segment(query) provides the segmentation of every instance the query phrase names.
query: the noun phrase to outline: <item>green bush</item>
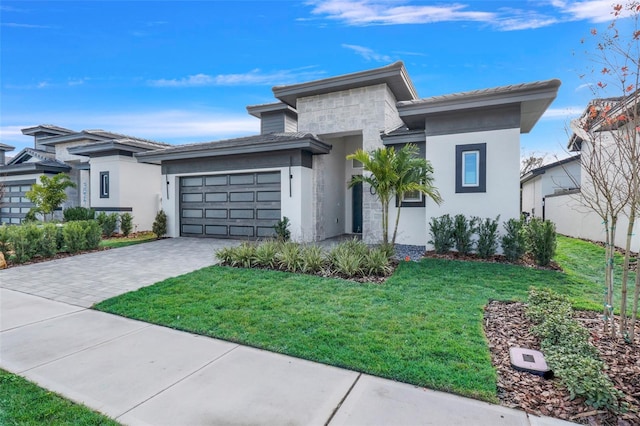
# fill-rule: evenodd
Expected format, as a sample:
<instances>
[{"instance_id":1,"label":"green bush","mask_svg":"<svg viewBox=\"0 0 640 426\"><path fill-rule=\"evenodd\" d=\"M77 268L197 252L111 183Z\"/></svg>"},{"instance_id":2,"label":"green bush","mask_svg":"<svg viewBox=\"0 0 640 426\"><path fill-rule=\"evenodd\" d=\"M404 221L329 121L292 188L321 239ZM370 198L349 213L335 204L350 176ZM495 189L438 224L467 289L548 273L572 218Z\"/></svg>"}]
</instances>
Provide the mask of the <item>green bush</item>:
<instances>
[{"instance_id":1,"label":"green bush","mask_svg":"<svg viewBox=\"0 0 640 426\"><path fill-rule=\"evenodd\" d=\"M37 222L38 220L37 215L38 211L34 208L31 208L26 214L23 220L23 224L26 223L30 223Z\"/></svg>"},{"instance_id":2,"label":"green bush","mask_svg":"<svg viewBox=\"0 0 640 426\"><path fill-rule=\"evenodd\" d=\"M234 257L235 247L224 247L219 249L215 250L214 254L216 258L217 258L221 265L230 266L232 265L233 255Z\"/></svg>"},{"instance_id":3,"label":"green bush","mask_svg":"<svg viewBox=\"0 0 640 426\"><path fill-rule=\"evenodd\" d=\"M95 211L91 209L78 206L79 207L71 207L63 210L63 217L65 222L76 221L93 220L95 217Z\"/></svg>"},{"instance_id":4,"label":"green bush","mask_svg":"<svg viewBox=\"0 0 640 426\"><path fill-rule=\"evenodd\" d=\"M254 259L256 246L252 243L248 242L244 242L236 247L232 254L231 261L232 266L247 268L254 266Z\"/></svg>"},{"instance_id":5,"label":"green bush","mask_svg":"<svg viewBox=\"0 0 640 426\"><path fill-rule=\"evenodd\" d=\"M158 238L162 238L167 232L167 217L164 211L160 210L156 215L155 219L152 225L152 231Z\"/></svg>"},{"instance_id":6,"label":"green bush","mask_svg":"<svg viewBox=\"0 0 640 426\"><path fill-rule=\"evenodd\" d=\"M554 222L533 217L526 226L526 237L528 249L538 266L548 266L555 254L556 246L556 232Z\"/></svg>"},{"instance_id":7,"label":"green bush","mask_svg":"<svg viewBox=\"0 0 640 426\"><path fill-rule=\"evenodd\" d=\"M106 238L108 238L115 233L118 224L119 216L117 213L108 214L103 211L98 214L96 219L101 227L102 231L102 235Z\"/></svg>"},{"instance_id":8,"label":"green bush","mask_svg":"<svg viewBox=\"0 0 640 426\"><path fill-rule=\"evenodd\" d=\"M450 251L454 244L454 225L453 221L449 215L446 214L437 218L435 217L430 220L430 234L432 239L428 243L432 244L436 253L443 254Z\"/></svg>"},{"instance_id":9,"label":"green bush","mask_svg":"<svg viewBox=\"0 0 640 426\"><path fill-rule=\"evenodd\" d=\"M42 230L42 236L39 245L39 254L46 258L53 257L58 251L57 235L59 226L55 224L50 223L46 223L41 226Z\"/></svg>"},{"instance_id":10,"label":"green bush","mask_svg":"<svg viewBox=\"0 0 640 426\"><path fill-rule=\"evenodd\" d=\"M273 227L275 231L277 239L280 241L285 242L290 240L291 234L290 230L288 229L290 224L289 218L285 216L276 223Z\"/></svg>"},{"instance_id":11,"label":"green bush","mask_svg":"<svg viewBox=\"0 0 640 426\"><path fill-rule=\"evenodd\" d=\"M0 225L0 251L8 262L9 257L9 253L12 249L11 248L11 226L4 224Z\"/></svg>"},{"instance_id":12,"label":"green bush","mask_svg":"<svg viewBox=\"0 0 640 426\"><path fill-rule=\"evenodd\" d=\"M477 225L477 218L474 217L468 220L464 215L459 214L454 217L453 232L454 245L456 250L462 255L468 255L473 249L474 242L472 238L476 231Z\"/></svg>"},{"instance_id":13,"label":"green bush","mask_svg":"<svg viewBox=\"0 0 640 426\"><path fill-rule=\"evenodd\" d=\"M86 248L86 242L85 227L82 222L78 221L73 221L68 223L64 227L63 232L66 250L71 253L76 253Z\"/></svg>"},{"instance_id":14,"label":"green bush","mask_svg":"<svg viewBox=\"0 0 640 426\"><path fill-rule=\"evenodd\" d=\"M85 240L84 247L89 250L96 249L100 246L100 244L102 237L102 229L96 220L89 220L80 222L83 226L84 230L84 236Z\"/></svg>"},{"instance_id":15,"label":"green bush","mask_svg":"<svg viewBox=\"0 0 640 426\"><path fill-rule=\"evenodd\" d=\"M120 217L120 226L122 234L126 237L130 234L133 228L133 222L132 224L133 216L129 213L123 213Z\"/></svg>"},{"instance_id":16,"label":"green bush","mask_svg":"<svg viewBox=\"0 0 640 426\"><path fill-rule=\"evenodd\" d=\"M11 244L14 251L15 261L18 263L23 263L28 261L37 255L40 250L40 243L43 233L42 229L36 223L27 223L19 226L15 226L11 227Z\"/></svg>"},{"instance_id":17,"label":"green bush","mask_svg":"<svg viewBox=\"0 0 640 426\"><path fill-rule=\"evenodd\" d=\"M290 272L298 272L302 270L303 264L303 260L301 251L300 247L297 243L291 242L287 242L282 244L280 250L277 255L277 259L280 269Z\"/></svg>"},{"instance_id":18,"label":"green bush","mask_svg":"<svg viewBox=\"0 0 640 426\"><path fill-rule=\"evenodd\" d=\"M315 245L311 245L303 248L301 254L302 260L302 264L301 271L305 273L311 273L311 274L320 272L323 268L325 266L326 260L324 252L321 247Z\"/></svg>"},{"instance_id":19,"label":"green bush","mask_svg":"<svg viewBox=\"0 0 640 426\"><path fill-rule=\"evenodd\" d=\"M280 243L276 241L268 240L270 241L265 241L260 244L255 248L254 257L254 264L257 266L266 268L275 269L278 264L276 256L280 248Z\"/></svg>"},{"instance_id":20,"label":"green bush","mask_svg":"<svg viewBox=\"0 0 640 426\"><path fill-rule=\"evenodd\" d=\"M367 275L380 276L385 276L391 272L391 267L390 260L385 249L380 247L371 249L364 257L364 271Z\"/></svg>"},{"instance_id":21,"label":"green bush","mask_svg":"<svg viewBox=\"0 0 640 426\"><path fill-rule=\"evenodd\" d=\"M368 253L368 248L363 242L361 246L357 242L345 241L332 249L329 255L331 270L347 277L353 277L362 275L364 271L363 269L365 265L365 257Z\"/></svg>"},{"instance_id":22,"label":"green bush","mask_svg":"<svg viewBox=\"0 0 640 426\"><path fill-rule=\"evenodd\" d=\"M523 222L522 220L514 219L512 218L503 224L505 231L505 235L503 235L501 240L503 252L506 258L511 262L516 262L523 256L526 251L526 241Z\"/></svg>"},{"instance_id":23,"label":"green bush","mask_svg":"<svg viewBox=\"0 0 640 426\"><path fill-rule=\"evenodd\" d=\"M498 248L498 231L497 233L499 216L494 220L487 218L484 220L478 220L479 224L477 230L478 235L477 248L478 257L486 259L494 256Z\"/></svg>"},{"instance_id":24,"label":"green bush","mask_svg":"<svg viewBox=\"0 0 640 426\"><path fill-rule=\"evenodd\" d=\"M604 364L598 357L597 351L589 342L589 333L578 321L573 318L571 306L566 298L548 289L530 290L526 313L537 325L532 329L533 333L541 339L541 348L544 352L548 365L560 379L569 391L572 399L578 397L584 398L587 404L597 409L606 408L616 411L620 409L624 395L616 389L610 379L604 372Z\"/></svg>"}]
</instances>

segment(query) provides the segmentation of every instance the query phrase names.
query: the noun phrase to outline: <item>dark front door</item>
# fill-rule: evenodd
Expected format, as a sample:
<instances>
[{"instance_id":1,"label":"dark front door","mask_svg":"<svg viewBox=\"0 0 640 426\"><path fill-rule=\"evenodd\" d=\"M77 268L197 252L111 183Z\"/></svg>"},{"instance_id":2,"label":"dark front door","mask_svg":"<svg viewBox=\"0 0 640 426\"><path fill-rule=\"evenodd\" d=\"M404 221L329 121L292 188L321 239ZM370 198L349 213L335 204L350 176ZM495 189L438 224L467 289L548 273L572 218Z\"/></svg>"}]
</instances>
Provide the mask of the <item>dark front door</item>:
<instances>
[{"instance_id":1,"label":"dark front door","mask_svg":"<svg viewBox=\"0 0 640 426\"><path fill-rule=\"evenodd\" d=\"M357 233L362 233L362 223L363 219L362 204L362 183L360 182L355 185L352 188L352 232Z\"/></svg>"}]
</instances>

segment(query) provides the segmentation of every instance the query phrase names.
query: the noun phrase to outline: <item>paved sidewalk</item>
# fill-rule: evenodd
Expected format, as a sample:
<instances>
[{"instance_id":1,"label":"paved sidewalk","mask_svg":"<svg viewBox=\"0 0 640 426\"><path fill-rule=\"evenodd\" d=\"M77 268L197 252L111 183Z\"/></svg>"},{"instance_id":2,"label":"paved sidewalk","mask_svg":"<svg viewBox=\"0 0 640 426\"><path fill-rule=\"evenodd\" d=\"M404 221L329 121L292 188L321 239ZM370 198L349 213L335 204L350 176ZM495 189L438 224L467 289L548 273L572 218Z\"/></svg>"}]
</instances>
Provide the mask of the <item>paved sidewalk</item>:
<instances>
[{"instance_id":1,"label":"paved sidewalk","mask_svg":"<svg viewBox=\"0 0 640 426\"><path fill-rule=\"evenodd\" d=\"M83 307L89 307L103 300L150 285L170 277L181 275L210 265L214 263L214 250L226 246L237 245L240 241L191 238L171 238L136 245L64 258L35 264L14 267L0 271L0 287L40 296L45 298Z\"/></svg>"},{"instance_id":2,"label":"paved sidewalk","mask_svg":"<svg viewBox=\"0 0 640 426\"><path fill-rule=\"evenodd\" d=\"M23 376L47 388L102 412L126 425L225 425L230 424L297 425L559 425L569 424L555 419L528 416L523 412L337 368L161 327L6 289L0 288L0 367Z\"/></svg>"}]
</instances>

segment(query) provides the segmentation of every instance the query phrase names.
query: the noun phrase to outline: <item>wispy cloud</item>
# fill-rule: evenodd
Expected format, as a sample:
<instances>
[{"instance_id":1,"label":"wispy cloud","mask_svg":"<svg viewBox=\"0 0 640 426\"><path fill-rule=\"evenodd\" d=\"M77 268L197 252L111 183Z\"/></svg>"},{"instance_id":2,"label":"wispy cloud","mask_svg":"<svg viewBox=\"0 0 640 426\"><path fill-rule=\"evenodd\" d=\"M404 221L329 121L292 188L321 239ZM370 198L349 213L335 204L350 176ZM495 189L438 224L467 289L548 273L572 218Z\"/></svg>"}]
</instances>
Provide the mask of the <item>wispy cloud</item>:
<instances>
[{"instance_id":1,"label":"wispy cloud","mask_svg":"<svg viewBox=\"0 0 640 426\"><path fill-rule=\"evenodd\" d=\"M342 44L342 47L353 51L368 61L383 62L391 62L391 58L390 56L378 53L371 49L363 46L347 44Z\"/></svg>"},{"instance_id":2,"label":"wispy cloud","mask_svg":"<svg viewBox=\"0 0 640 426\"><path fill-rule=\"evenodd\" d=\"M6 27L15 28L36 29L51 29L56 27L46 25L30 24L22 23L8 22L4 22L0 24L0 25Z\"/></svg>"},{"instance_id":3,"label":"wispy cloud","mask_svg":"<svg viewBox=\"0 0 640 426\"><path fill-rule=\"evenodd\" d=\"M0 142L17 147L15 152L25 147L32 146L33 140L21 134L21 129L39 124L43 121L76 130L89 129L103 129L118 133L177 144L217 140L259 133L260 121L246 114L231 114L220 110L197 111L175 110L145 111L133 111L117 113L93 111L89 113L74 111L63 111L45 115L35 111L32 116L7 117L2 120L9 124L0 127Z\"/></svg>"},{"instance_id":4,"label":"wispy cloud","mask_svg":"<svg viewBox=\"0 0 640 426\"><path fill-rule=\"evenodd\" d=\"M255 69L246 73L232 74L224 74L212 75L201 73L177 79L161 79L148 81L149 85L160 87L192 87L215 86L263 85L270 85L287 84L319 78L323 76L324 72L307 67L290 70L281 70L269 72L264 72L259 69Z\"/></svg>"},{"instance_id":5,"label":"wispy cloud","mask_svg":"<svg viewBox=\"0 0 640 426\"><path fill-rule=\"evenodd\" d=\"M361 0L357 1L341 0L310 0L306 3L312 7L311 13L317 17L338 21L351 26L419 24L431 24L441 22L474 22L488 26L500 31L513 31L540 28L564 22L583 20L596 23L609 21L612 17L611 13L613 0L553 0L546 2L529 2L523 3L527 8L498 7L494 10L477 10L478 3L465 4L461 3L446 3L425 5L413 0L398 1L394 0ZM482 3L483 7L489 7L492 3ZM623 11L622 16L627 16L629 11ZM501 5L499 1L492 4Z\"/></svg>"},{"instance_id":6,"label":"wispy cloud","mask_svg":"<svg viewBox=\"0 0 640 426\"><path fill-rule=\"evenodd\" d=\"M337 0L317 0L309 2L313 7L312 13L316 15L325 15L331 19L342 21L350 25L382 25L405 24L419 24L449 21L475 21L486 22L495 18L495 13L469 10L466 5L459 4L439 5L407 5L390 0L363 0L359 1Z\"/></svg>"},{"instance_id":7,"label":"wispy cloud","mask_svg":"<svg viewBox=\"0 0 640 426\"><path fill-rule=\"evenodd\" d=\"M574 118L582 114L585 108L581 106L568 106L566 107L550 108L543 114L542 119L551 120L561 120L565 119Z\"/></svg>"}]
</instances>

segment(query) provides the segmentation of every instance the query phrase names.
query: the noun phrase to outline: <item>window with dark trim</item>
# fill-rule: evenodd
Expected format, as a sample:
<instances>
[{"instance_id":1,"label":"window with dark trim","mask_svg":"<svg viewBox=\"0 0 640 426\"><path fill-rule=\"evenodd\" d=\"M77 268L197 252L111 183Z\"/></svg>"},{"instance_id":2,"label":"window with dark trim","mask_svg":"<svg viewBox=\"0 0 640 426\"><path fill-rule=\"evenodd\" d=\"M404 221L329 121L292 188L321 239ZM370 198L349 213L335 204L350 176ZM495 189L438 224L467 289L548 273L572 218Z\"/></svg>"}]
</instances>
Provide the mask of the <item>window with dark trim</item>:
<instances>
[{"instance_id":1,"label":"window with dark trim","mask_svg":"<svg viewBox=\"0 0 640 426\"><path fill-rule=\"evenodd\" d=\"M400 207L425 207L425 198L423 194L419 191L409 191L404 193ZM396 197L396 207L398 207L399 201Z\"/></svg>"},{"instance_id":2,"label":"window with dark trim","mask_svg":"<svg viewBox=\"0 0 640 426\"><path fill-rule=\"evenodd\" d=\"M108 171L106 172L100 172L100 198L109 198L109 173Z\"/></svg>"},{"instance_id":3,"label":"window with dark trim","mask_svg":"<svg viewBox=\"0 0 640 426\"><path fill-rule=\"evenodd\" d=\"M482 193L486 192L486 143L476 144L456 145L456 175L455 179L456 187L456 193Z\"/></svg>"}]
</instances>

